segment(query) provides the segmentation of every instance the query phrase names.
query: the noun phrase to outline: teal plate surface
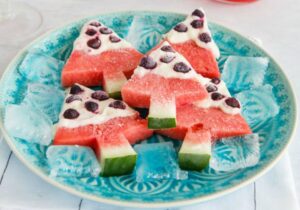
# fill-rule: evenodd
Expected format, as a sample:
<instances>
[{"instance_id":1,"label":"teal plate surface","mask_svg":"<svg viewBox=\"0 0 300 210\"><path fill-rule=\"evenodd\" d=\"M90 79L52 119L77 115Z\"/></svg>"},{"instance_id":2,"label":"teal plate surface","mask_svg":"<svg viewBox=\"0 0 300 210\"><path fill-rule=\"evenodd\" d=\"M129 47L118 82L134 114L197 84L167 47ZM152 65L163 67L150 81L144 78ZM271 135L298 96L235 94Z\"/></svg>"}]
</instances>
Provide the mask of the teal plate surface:
<instances>
[{"instance_id":1,"label":"teal plate surface","mask_svg":"<svg viewBox=\"0 0 300 210\"><path fill-rule=\"evenodd\" d=\"M259 162L256 166L231 172L218 172L208 169L200 173L196 172L190 172L188 180L180 181L169 180L146 183L136 183L132 176L126 176L106 178L99 177L95 178L90 177L84 178L57 178L49 177L49 169L45 155L46 147L28 143L10 136L3 127L3 114L7 104L19 103L22 99L26 82L19 75L17 70L24 57L29 50L38 50L65 61L71 52L73 42L78 35L82 24L89 19L96 19L113 28L120 36L125 37L135 16L138 16L150 24L144 24L139 35L139 50L144 51L148 50L158 42L162 33L166 32L186 16L182 14L159 12L121 12L95 16L77 21L52 31L36 40L19 53L6 70L2 78L0 87L1 105L1 128L6 140L18 158L32 170L48 182L62 189L82 197L100 202L123 206L147 207L151 208L158 207L170 207L186 205L208 200L232 191L251 182L274 165L288 145L294 131L296 119L296 113L295 98L289 83L283 72L276 62L263 50L259 46L238 34L224 27L214 23L209 23L213 36L221 51L221 57L218 62L221 69L228 55L255 56L264 56L270 58L270 63L265 78L265 83L272 84L275 97L280 107L279 115L254 129L262 138L260 142L261 157ZM148 142L165 141L159 136L153 136Z\"/></svg>"}]
</instances>

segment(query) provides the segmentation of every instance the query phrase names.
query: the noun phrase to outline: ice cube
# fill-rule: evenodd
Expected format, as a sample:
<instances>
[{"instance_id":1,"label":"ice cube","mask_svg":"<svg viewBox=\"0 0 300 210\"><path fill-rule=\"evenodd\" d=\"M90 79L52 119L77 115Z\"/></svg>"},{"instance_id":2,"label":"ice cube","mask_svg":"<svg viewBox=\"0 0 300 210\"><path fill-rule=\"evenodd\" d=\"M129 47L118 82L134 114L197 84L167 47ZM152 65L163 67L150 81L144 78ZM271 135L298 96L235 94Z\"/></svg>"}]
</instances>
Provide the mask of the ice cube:
<instances>
[{"instance_id":1,"label":"ice cube","mask_svg":"<svg viewBox=\"0 0 300 210\"><path fill-rule=\"evenodd\" d=\"M187 179L188 175L186 171L182 171L179 167L177 161L177 157L172 142L164 142L162 143L140 144L135 146L134 148L138 154L138 156L135 173L137 182L142 182L155 181L165 179L176 179L180 180Z\"/></svg>"},{"instance_id":2,"label":"ice cube","mask_svg":"<svg viewBox=\"0 0 300 210\"><path fill-rule=\"evenodd\" d=\"M248 135L240 136L220 139L213 144L212 149L212 156L210 162L210 167L218 171L232 171L256 165L258 163L260 156L259 142L259 138L258 134L250 134Z\"/></svg>"},{"instance_id":3,"label":"ice cube","mask_svg":"<svg viewBox=\"0 0 300 210\"><path fill-rule=\"evenodd\" d=\"M226 83L229 90L233 93L235 93L243 90L247 90L252 88L257 87L262 85L264 80L264 76L269 63L269 59L264 57L247 57L233 56L229 56L227 60L224 65L224 68L222 74L222 78Z\"/></svg>"},{"instance_id":4,"label":"ice cube","mask_svg":"<svg viewBox=\"0 0 300 210\"><path fill-rule=\"evenodd\" d=\"M50 146L47 151L46 155L48 160L49 165L51 169L50 175L53 176L81 177L93 176L94 177L98 176L100 172L100 166L94 153L92 149L88 147L78 146Z\"/></svg>"},{"instance_id":5,"label":"ice cube","mask_svg":"<svg viewBox=\"0 0 300 210\"><path fill-rule=\"evenodd\" d=\"M240 102L242 106L242 114L252 129L257 127L265 122L269 119L277 115L279 111L279 107L277 104L276 100L272 91L272 86L270 85L265 85L260 87L254 88L250 90L243 91L235 95L235 96Z\"/></svg>"},{"instance_id":6,"label":"ice cube","mask_svg":"<svg viewBox=\"0 0 300 210\"><path fill-rule=\"evenodd\" d=\"M162 24L158 18L158 17L139 15L135 16L130 27L127 36L124 38L128 41L137 49L142 53L146 53L160 42L162 38L162 35L168 31L170 29L165 26L167 24Z\"/></svg>"},{"instance_id":7,"label":"ice cube","mask_svg":"<svg viewBox=\"0 0 300 210\"><path fill-rule=\"evenodd\" d=\"M51 121L48 117L38 110L32 108L24 104L19 105L15 105L11 104L13 105L8 105L5 109L5 114L4 123L5 127L9 133L13 136L27 141L33 143L37 143L43 145L49 145L52 140L53 130L53 126Z\"/></svg>"},{"instance_id":8,"label":"ice cube","mask_svg":"<svg viewBox=\"0 0 300 210\"><path fill-rule=\"evenodd\" d=\"M28 105L38 109L49 117L52 121L53 122L57 122L58 120L59 115L64 99L64 91L61 90L56 88L57 87L47 85L34 83L35 84L29 84L28 87L27 93L24 99L24 103L28 104Z\"/></svg>"},{"instance_id":9,"label":"ice cube","mask_svg":"<svg viewBox=\"0 0 300 210\"><path fill-rule=\"evenodd\" d=\"M19 70L20 74L26 78L30 82L35 83L50 84L58 86L60 85L61 77L61 71L63 67L64 63L63 61L55 59L55 58L48 56L37 51L32 51L34 52L29 52L25 57L20 66L18 70Z\"/></svg>"}]
</instances>

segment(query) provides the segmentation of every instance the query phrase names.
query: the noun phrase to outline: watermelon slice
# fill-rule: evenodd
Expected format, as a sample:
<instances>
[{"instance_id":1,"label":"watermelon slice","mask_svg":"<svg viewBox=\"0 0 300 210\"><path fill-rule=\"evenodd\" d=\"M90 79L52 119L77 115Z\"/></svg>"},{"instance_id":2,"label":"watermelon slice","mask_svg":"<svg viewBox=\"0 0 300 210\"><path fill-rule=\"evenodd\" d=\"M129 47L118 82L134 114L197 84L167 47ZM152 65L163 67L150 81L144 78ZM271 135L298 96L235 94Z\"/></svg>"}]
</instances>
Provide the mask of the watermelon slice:
<instances>
[{"instance_id":1,"label":"watermelon slice","mask_svg":"<svg viewBox=\"0 0 300 210\"><path fill-rule=\"evenodd\" d=\"M204 99L208 95L203 85L206 83L206 79L196 73L187 60L173 49L168 42L163 42L163 43L147 55L142 59L139 67L135 71L133 77L122 87L122 98L128 105L141 108L149 108L148 127L152 129L169 128L176 126L176 105L191 103L192 101Z\"/></svg>"},{"instance_id":2,"label":"watermelon slice","mask_svg":"<svg viewBox=\"0 0 300 210\"><path fill-rule=\"evenodd\" d=\"M166 34L166 38L171 44L174 49L180 53L189 61L192 66L197 72L205 77L214 78L219 78L220 74L216 60L220 54L219 50L213 39L210 31L208 25L205 13L203 9L195 9L192 14L187 17L184 21L176 25L171 31Z\"/></svg>"},{"instance_id":3,"label":"watermelon slice","mask_svg":"<svg viewBox=\"0 0 300 210\"><path fill-rule=\"evenodd\" d=\"M62 71L62 85L66 87L72 86L73 84L78 83L88 86L94 86L103 85L105 90L109 93L110 96L116 97L120 96L120 90L123 85L132 74L143 55L133 48L131 44L119 37L114 31L98 21L93 20L88 22L83 26L79 37L75 40L72 53Z\"/></svg>"},{"instance_id":4,"label":"watermelon slice","mask_svg":"<svg viewBox=\"0 0 300 210\"><path fill-rule=\"evenodd\" d=\"M180 106L178 106L176 111L177 115L177 127L169 129L160 130L156 131L161 134L166 135L172 138L182 140L184 139L189 128L193 127L192 126L201 124L205 130L209 130L211 134L212 139L219 139L224 137L228 137L241 135L253 133L245 120L240 114L241 108L239 101L231 96L224 82L217 78L212 79L206 84L206 88L208 92L208 97L203 100L198 101L191 104L187 104Z\"/></svg>"},{"instance_id":5,"label":"watermelon slice","mask_svg":"<svg viewBox=\"0 0 300 210\"><path fill-rule=\"evenodd\" d=\"M196 125L189 128L187 133L185 136L184 141L180 149L178 157L179 164L181 169L186 170L191 170L200 171L209 165L209 161L211 156L211 134L209 130L204 130L202 124L198 125Z\"/></svg>"},{"instance_id":6,"label":"watermelon slice","mask_svg":"<svg viewBox=\"0 0 300 210\"><path fill-rule=\"evenodd\" d=\"M152 135L152 131L148 129L146 120L140 118L138 113L132 109L122 101L112 99L103 91L94 91L79 84L75 84L70 89L64 103L58 124L53 144L56 145L78 145L91 147L95 152L101 165L101 175L107 176L121 175L131 173L135 165L136 155L130 144L133 144Z\"/></svg>"}]
</instances>

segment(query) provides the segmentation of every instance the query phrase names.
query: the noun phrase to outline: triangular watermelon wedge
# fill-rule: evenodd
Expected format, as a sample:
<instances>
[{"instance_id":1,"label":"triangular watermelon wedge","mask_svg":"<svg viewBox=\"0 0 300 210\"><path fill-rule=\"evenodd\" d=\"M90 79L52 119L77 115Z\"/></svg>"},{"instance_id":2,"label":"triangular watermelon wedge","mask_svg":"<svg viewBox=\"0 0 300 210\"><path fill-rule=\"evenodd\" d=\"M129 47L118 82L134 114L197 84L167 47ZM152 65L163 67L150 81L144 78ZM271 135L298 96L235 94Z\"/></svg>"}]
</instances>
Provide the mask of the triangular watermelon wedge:
<instances>
[{"instance_id":1,"label":"triangular watermelon wedge","mask_svg":"<svg viewBox=\"0 0 300 210\"><path fill-rule=\"evenodd\" d=\"M141 60L139 67L134 71L134 75L132 77L122 88L122 98L130 106L142 108L149 108L148 127L152 129L170 128L176 126L176 105L191 103L194 101L203 99L208 96L204 86L206 79L199 75L195 71L190 65L187 60L173 49L168 42L164 42L153 50Z\"/></svg>"},{"instance_id":2,"label":"triangular watermelon wedge","mask_svg":"<svg viewBox=\"0 0 300 210\"><path fill-rule=\"evenodd\" d=\"M217 63L216 58L218 58L220 54L219 50L212 37L210 30L209 31L206 15L203 9L200 8L195 10L182 22L178 24L170 31L165 35L165 39L169 41L174 49L183 55L190 63L195 70L200 74L205 77L214 78L219 78L220 74Z\"/></svg>"},{"instance_id":3,"label":"triangular watermelon wedge","mask_svg":"<svg viewBox=\"0 0 300 210\"><path fill-rule=\"evenodd\" d=\"M77 83L87 86L96 86L103 85L105 90L109 93L110 96L116 97L120 96L120 91L122 86L132 74L139 62L142 56L143 55L133 48L131 44L119 37L114 31L98 21L93 20L86 23L82 28L79 37L75 40L72 52L62 71L62 84L65 88Z\"/></svg>"},{"instance_id":4,"label":"triangular watermelon wedge","mask_svg":"<svg viewBox=\"0 0 300 210\"><path fill-rule=\"evenodd\" d=\"M133 144L152 135L152 131L147 128L147 121L139 117L139 114L122 101L112 99L103 91L94 91L79 84L75 84L70 88L69 93L66 97L60 116L55 135L53 145L78 145L91 147L95 152L101 164L102 169L101 174L105 176L123 175L132 172L135 165L136 155L130 144Z\"/></svg>"},{"instance_id":5,"label":"triangular watermelon wedge","mask_svg":"<svg viewBox=\"0 0 300 210\"><path fill-rule=\"evenodd\" d=\"M199 171L206 167L209 163L211 151L211 143L212 141L226 137L230 137L244 135L252 133L251 129L245 120L241 115L241 107L239 101L231 96L224 82L219 79L215 78L209 81L206 85L206 88L209 94L206 99L195 102L192 104L186 104L177 107L177 127L175 128L158 130L156 132L170 137L176 139L184 141L179 153L179 164L182 169L195 170Z\"/></svg>"}]
</instances>

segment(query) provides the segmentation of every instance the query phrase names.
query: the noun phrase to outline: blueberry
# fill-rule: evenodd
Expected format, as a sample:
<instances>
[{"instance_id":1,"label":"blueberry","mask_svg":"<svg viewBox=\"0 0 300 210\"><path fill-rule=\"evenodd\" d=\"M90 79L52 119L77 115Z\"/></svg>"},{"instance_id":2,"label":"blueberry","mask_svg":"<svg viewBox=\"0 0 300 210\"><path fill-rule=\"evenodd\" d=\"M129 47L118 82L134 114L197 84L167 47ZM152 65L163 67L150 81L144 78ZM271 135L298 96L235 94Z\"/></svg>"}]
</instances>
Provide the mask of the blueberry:
<instances>
[{"instance_id":1,"label":"blueberry","mask_svg":"<svg viewBox=\"0 0 300 210\"><path fill-rule=\"evenodd\" d=\"M178 23L180 24L177 24L174 28L175 31L180 32L187 32L188 29L187 26L182 23Z\"/></svg>"},{"instance_id":2,"label":"blueberry","mask_svg":"<svg viewBox=\"0 0 300 210\"><path fill-rule=\"evenodd\" d=\"M89 24L89 25L97 27L101 26L102 25L98 22L93 22Z\"/></svg>"},{"instance_id":3,"label":"blueberry","mask_svg":"<svg viewBox=\"0 0 300 210\"><path fill-rule=\"evenodd\" d=\"M198 29L198 28L202 28L203 26L203 22L204 24L203 20L199 19L195 20L194 19L191 23L192 27Z\"/></svg>"},{"instance_id":4,"label":"blueberry","mask_svg":"<svg viewBox=\"0 0 300 210\"><path fill-rule=\"evenodd\" d=\"M111 34L112 32L112 30L106 27L102 27L104 28L100 28L100 30L99 30L101 34Z\"/></svg>"},{"instance_id":5,"label":"blueberry","mask_svg":"<svg viewBox=\"0 0 300 210\"><path fill-rule=\"evenodd\" d=\"M95 39L90 39L87 43L87 44L90 48L97 49L101 46L101 41L97 38L93 38Z\"/></svg>"},{"instance_id":6,"label":"blueberry","mask_svg":"<svg viewBox=\"0 0 300 210\"><path fill-rule=\"evenodd\" d=\"M112 35L110 35L109 38L112 43L116 43L121 41L121 39L116 36Z\"/></svg>"},{"instance_id":7,"label":"blueberry","mask_svg":"<svg viewBox=\"0 0 300 210\"><path fill-rule=\"evenodd\" d=\"M175 59L175 55L166 55L160 58L161 63L162 62L165 63L169 63L173 60Z\"/></svg>"},{"instance_id":8,"label":"blueberry","mask_svg":"<svg viewBox=\"0 0 300 210\"><path fill-rule=\"evenodd\" d=\"M201 10L197 9L193 11L192 15L195 16L202 18L204 17L204 14Z\"/></svg>"},{"instance_id":9,"label":"blueberry","mask_svg":"<svg viewBox=\"0 0 300 210\"><path fill-rule=\"evenodd\" d=\"M173 68L174 70L174 71L178 72L185 73L189 72L191 69L190 67L183 62L178 62L180 63L176 63Z\"/></svg>"},{"instance_id":10,"label":"blueberry","mask_svg":"<svg viewBox=\"0 0 300 210\"><path fill-rule=\"evenodd\" d=\"M150 69L150 70L155 68L157 65L157 64L150 56L146 56L141 59L140 66L144 67L146 69Z\"/></svg>"},{"instance_id":11,"label":"blueberry","mask_svg":"<svg viewBox=\"0 0 300 210\"><path fill-rule=\"evenodd\" d=\"M87 31L85 33L90 36L92 36L96 34L98 32L96 30L92 29L87 29Z\"/></svg>"},{"instance_id":12,"label":"blueberry","mask_svg":"<svg viewBox=\"0 0 300 210\"><path fill-rule=\"evenodd\" d=\"M91 97L94 99L101 101L109 99L109 97L107 93L103 91L99 90L100 91L95 91L95 92L91 94Z\"/></svg>"},{"instance_id":13,"label":"blueberry","mask_svg":"<svg viewBox=\"0 0 300 210\"><path fill-rule=\"evenodd\" d=\"M161 47L161 50L167 52L174 52L175 53L174 49L170 46L166 45L166 46Z\"/></svg>"},{"instance_id":14,"label":"blueberry","mask_svg":"<svg viewBox=\"0 0 300 210\"><path fill-rule=\"evenodd\" d=\"M112 102L109 104L109 108L110 107L118 109L126 109L126 105L124 104L125 103L119 100L117 100Z\"/></svg>"},{"instance_id":15,"label":"blueberry","mask_svg":"<svg viewBox=\"0 0 300 210\"><path fill-rule=\"evenodd\" d=\"M214 85L208 85L206 88L207 92L210 92L208 93L213 92L214 92L218 90L218 88Z\"/></svg>"},{"instance_id":16,"label":"blueberry","mask_svg":"<svg viewBox=\"0 0 300 210\"><path fill-rule=\"evenodd\" d=\"M199 40L205 43L211 42L211 38L209 34L207 33L201 33L199 36Z\"/></svg>"},{"instance_id":17,"label":"blueberry","mask_svg":"<svg viewBox=\"0 0 300 210\"><path fill-rule=\"evenodd\" d=\"M70 94L74 94L72 95L77 94L78 94L84 91L81 87L75 84L75 85L72 86L70 90Z\"/></svg>"},{"instance_id":18,"label":"blueberry","mask_svg":"<svg viewBox=\"0 0 300 210\"><path fill-rule=\"evenodd\" d=\"M238 100L232 97L230 97L226 99L225 102L228 106L235 108L240 108L240 104Z\"/></svg>"},{"instance_id":19,"label":"blueberry","mask_svg":"<svg viewBox=\"0 0 300 210\"><path fill-rule=\"evenodd\" d=\"M221 100L221 99L225 98L225 96L217 92L215 92L211 94L211 99L217 101L217 100Z\"/></svg>"},{"instance_id":20,"label":"blueberry","mask_svg":"<svg viewBox=\"0 0 300 210\"><path fill-rule=\"evenodd\" d=\"M93 112L95 112L98 108L98 104L92 101L88 101L86 102L85 103L85 107L88 111Z\"/></svg>"},{"instance_id":21,"label":"blueberry","mask_svg":"<svg viewBox=\"0 0 300 210\"><path fill-rule=\"evenodd\" d=\"M76 95L72 95L70 96L67 98L66 98L65 102L68 103L70 103L77 100L82 101L82 99L78 96Z\"/></svg>"},{"instance_id":22,"label":"blueberry","mask_svg":"<svg viewBox=\"0 0 300 210\"><path fill-rule=\"evenodd\" d=\"M79 113L74 109L70 108L70 109L65 110L64 115L63 113L64 118L69 119L74 119L78 117L79 115Z\"/></svg>"},{"instance_id":23,"label":"blueberry","mask_svg":"<svg viewBox=\"0 0 300 210\"><path fill-rule=\"evenodd\" d=\"M217 85L222 81L218 78L213 78L212 77L211 82Z\"/></svg>"}]
</instances>

